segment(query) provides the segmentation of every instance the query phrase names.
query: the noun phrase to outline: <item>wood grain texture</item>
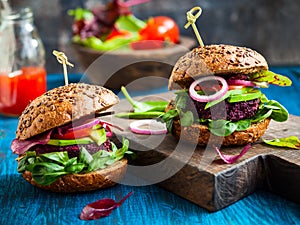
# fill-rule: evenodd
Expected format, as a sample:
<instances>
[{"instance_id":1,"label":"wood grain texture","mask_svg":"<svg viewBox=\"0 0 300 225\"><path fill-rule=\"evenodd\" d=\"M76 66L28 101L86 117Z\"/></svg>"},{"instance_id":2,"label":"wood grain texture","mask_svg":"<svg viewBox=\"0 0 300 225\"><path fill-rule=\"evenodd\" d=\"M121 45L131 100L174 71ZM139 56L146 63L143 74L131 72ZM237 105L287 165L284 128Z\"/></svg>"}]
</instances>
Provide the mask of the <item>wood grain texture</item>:
<instances>
[{"instance_id":1,"label":"wood grain texture","mask_svg":"<svg viewBox=\"0 0 300 225\"><path fill-rule=\"evenodd\" d=\"M131 133L128 127L132 120L116 119L114 118L115 122L126 130L119 133L117 131L117 136L124 136L130 139L131 147L136 150L137 158L133 164L140 166L145 166L158 163L167 158L172 158L173 162L171 166L170 170L175 170L179 168L173 165L183 165L181 169L166 179L158 182L158 185L169 191L178 195L210 211L217 211L251 194L256 190L264 188L296 202L300 203L300 196L297 190L300 190L300 152L296 150L292 150L273 147L263 144L261 140L252 145L251 149L235 164L226 164L221 161L219 157L215 154L213 149L205 149L207 147L191 146L187 143L180 146L180 151L173 151L181 144L169 134L162 138L156 136L151 138ZM279 123L272 121L263 138L269 139L277 137L286 137L292 135L300 136L300 117L294 116L290 116L289 120L283 123ZM221 150L226 154L237 154L241 151L242 147L222 147ZM124 101L114 109L118 112L123 112L131 108ZM171 93L166 93L154 96L164 100L173 98ZM190 154L190 149L194 150L192 156L187 159L184 154L185 149L189 149L186 154ZM142 179L148 179L149 174L143 174ZM207 154L212 154L208 158Z\"/></svg>"}]
</instances>

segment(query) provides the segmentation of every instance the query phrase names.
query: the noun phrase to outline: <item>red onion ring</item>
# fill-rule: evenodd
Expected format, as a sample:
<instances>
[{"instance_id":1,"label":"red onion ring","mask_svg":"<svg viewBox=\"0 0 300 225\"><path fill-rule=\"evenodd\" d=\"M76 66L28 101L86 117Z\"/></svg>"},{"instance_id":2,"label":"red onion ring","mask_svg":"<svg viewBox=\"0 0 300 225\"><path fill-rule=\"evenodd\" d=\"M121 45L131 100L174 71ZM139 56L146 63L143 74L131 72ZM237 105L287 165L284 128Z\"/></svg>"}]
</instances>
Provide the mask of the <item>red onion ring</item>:
<instances>
[{"instance_id":1,"label":"red onion ring","mask_svg":"<svg viewBox=\"0 0 300 225\"><path fill-rule=\"evenodd\" d=\"M208 76L206 77L202 77L198 79L192 83L189 89L189 93L192 99L193 99L200 102L210 102L218 99L224 96L228 90L228 85L225 79L221 77L217 76ZM221 82L222 86L222 88L217 92L211 95L200 95L195 91L195 87L200 83L206 81L210 81L212 80L216 80Z\"/></svg>"},{"instance_id":2,"label":"red onion ring","mask_svg":"<svg viewBox=\"0 0 300 225\"><path fill-rule=\"evenodd\" d=\"M253 87L256 86L252 81L242 80L237 79L235 80L228 80L228 84L231 85L240 85Z\"/></svg>"},{"instance_id":3,"label":"red onion ring","mask_svg":"<svg viewBox=\"0 0 300 225\"><path fill-rule=\"evenodd\" d=\"M148 120L137 120L131 123L130 124L130 130L135 133L142 134L148 134L146 135L155 134L164 134L168 132L165 123L162 123L156 120L150 119L146 119ZM145 125L149 126L150 127L146 129L140 127Z\"/></svg>"}]
</instances>

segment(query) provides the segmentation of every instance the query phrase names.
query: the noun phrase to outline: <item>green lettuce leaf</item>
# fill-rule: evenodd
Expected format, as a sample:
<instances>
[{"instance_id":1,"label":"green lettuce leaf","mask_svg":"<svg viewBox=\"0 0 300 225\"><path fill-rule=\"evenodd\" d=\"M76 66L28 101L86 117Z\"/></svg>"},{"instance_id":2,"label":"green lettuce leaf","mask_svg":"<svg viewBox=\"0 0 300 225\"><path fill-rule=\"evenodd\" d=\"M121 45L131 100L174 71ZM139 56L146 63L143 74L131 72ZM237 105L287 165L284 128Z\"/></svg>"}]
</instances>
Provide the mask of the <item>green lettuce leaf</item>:
<instances>
[{"instance_id":1,"label":"green lettuce leaf","mask_svg":"<svg viewBox=\"0 0 300 225\"><path fill-rule=\"evenodd\" d=\"M25 155L20 159L18 166L18 172L22 173L27 170L31 172L34 180L41 185L48 185L54 182L62 176L68 174L72 174L85 173L105 168L110 165L119 160L123 158L125 154L133 154L133 152L129 151L129 141L123 137L122 148L117 148L114 143L111 142L113 147L111 151L101 150L96 153L91 155L83 146L80 151L79 157L75 157L70 159L67 152L55 152L38 155L33 151L27 151Z\"/></svg>"},{"instance_id":2,"label":"green lettuce leaf","mask_svg":"<svg viewBox=\"0 0 300 225\"><path fill-rule=\"evenodd\" d=\"M273 72L268 70L264 70L250 75L250 80L255 83L261 83L265 82L269 84L272 84L280 86L290 86L292 85L292 81L287 77Z\"/></svg>"},{"instance_id":3,"label":"green lettuce leaf","mask_svg":"<svg viewBox=\"0 0 300 225\"><path fill-rule=\"evenodd\" d=\"M296 149L300 150L300 141L298 137L294 136L288 136L290 137L281 138L277 138L269 140L267 140L263 139L264 143L266 143L266 144L278 147L285 147L289 148Z\"/></svg>"}]
</instances>

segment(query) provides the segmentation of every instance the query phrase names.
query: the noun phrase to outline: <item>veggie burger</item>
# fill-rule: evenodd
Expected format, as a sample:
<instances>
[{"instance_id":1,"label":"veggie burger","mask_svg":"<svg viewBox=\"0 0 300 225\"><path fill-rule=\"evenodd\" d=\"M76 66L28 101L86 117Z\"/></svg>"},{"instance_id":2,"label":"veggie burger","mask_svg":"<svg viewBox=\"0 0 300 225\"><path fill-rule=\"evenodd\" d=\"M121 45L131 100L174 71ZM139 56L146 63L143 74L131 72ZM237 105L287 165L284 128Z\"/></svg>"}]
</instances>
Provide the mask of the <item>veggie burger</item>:
<instances>
[{"instance_id":1,"label":"veggie burger","mask_svg":"<svg viewBox=\"0 0 300 225\"><path fill-rule=\"evenodd\" d=\"M288 120L288 112L281 104L276 101L268 99L260 90L260 88L266 88L271 84L281 86L290 86L292 82L290 79L282 75L276 74L268 70L268 65L264 57L254 50L247 48L221 44L219 45L209 45L195 48L180 58L174 67L169 80L169 90L180 90L175 92L176 98L170 102L162 119L166 123L168 128L175 136L187 141L202 145L207 145L211 139L223 137L221 144L225 146L232 145L244 145L255 142L265 133L271 119L280 122Z\"/></svg>"},{"instance_id":2,"label":"veggie burger","mask_svg":"<svg viewBox=\"0 0 300 225\"><path fill-rule=\"evenodd\" d=\"M124 139L121 147L119 148L109 139L112 135L111 127L118 127L103 121L99 117L95 117L96 113L106 110L115 104L119 102L118 97L111 91L103 87L81 83L77 83L59 87L49 91L32 101L25 109L20 117L16 133L16 139L12 141L11 148L14 154L18 154L18 170L29 183L40 188L56 192L75 192L88 191L108 187L113 185L122 178L126 171L127 165L127 159L123 158L124 154L131 153L128 150L128 140Z\"/></svg>"}]
</instances>

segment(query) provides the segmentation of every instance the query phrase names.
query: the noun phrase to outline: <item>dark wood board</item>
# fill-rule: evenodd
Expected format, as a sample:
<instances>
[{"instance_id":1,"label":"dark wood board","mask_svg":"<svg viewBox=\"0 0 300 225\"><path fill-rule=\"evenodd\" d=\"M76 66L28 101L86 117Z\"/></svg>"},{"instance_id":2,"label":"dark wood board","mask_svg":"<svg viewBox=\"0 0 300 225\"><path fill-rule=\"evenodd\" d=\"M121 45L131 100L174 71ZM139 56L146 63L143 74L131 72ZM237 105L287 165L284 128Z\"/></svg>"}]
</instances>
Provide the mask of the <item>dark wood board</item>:
<instances>
[{"instance_id":1,"label":"dark wood board","mask_svg":"<svg viewBox=\"0 0 300 225\"><path fill-rule=\"evenodd\" d=\"M296 202L300 203L300 151L273 147L264 144L260 141L252 145L251 149L241 158L235 164L224 164L212 149L206 149L206 147L192 146L183 142L178 142L171 134L163 135L150 135L152 136L132 134L129 129L129 124L134 120L115 118L114 116L110 116L105 119L111 121L124 129L124 131L113 130L116 134L116 139L121 140L122 135L130 140L130 148L136 152L137 158L129 164L136 169L129 169L124 184L141 185L141 183L136 183L129 179L139 177L143 180L147 180L144 184L157 184L165 189L178 195L210 211L217 211L231 204L261 188L266 189ZM267 139L285 137L292 135L300 137L300 117L290 115L288 122L279 123L272 121L263 138ZM151 99L168 100L174 97L172 93L157 94L159 95L137 98L142 100ZM128 101L122 100L123 101L112 109L118 112L123 112L131 109ZM238 154L242 147L222 147L221 150L226 154ZM145 170L145 172L137 171L137 168L142 168L152 165L159 165L150 170ZM159 164L166 161L166 159L171 160L166 163Z\"/></svg>"}]
</instances>

